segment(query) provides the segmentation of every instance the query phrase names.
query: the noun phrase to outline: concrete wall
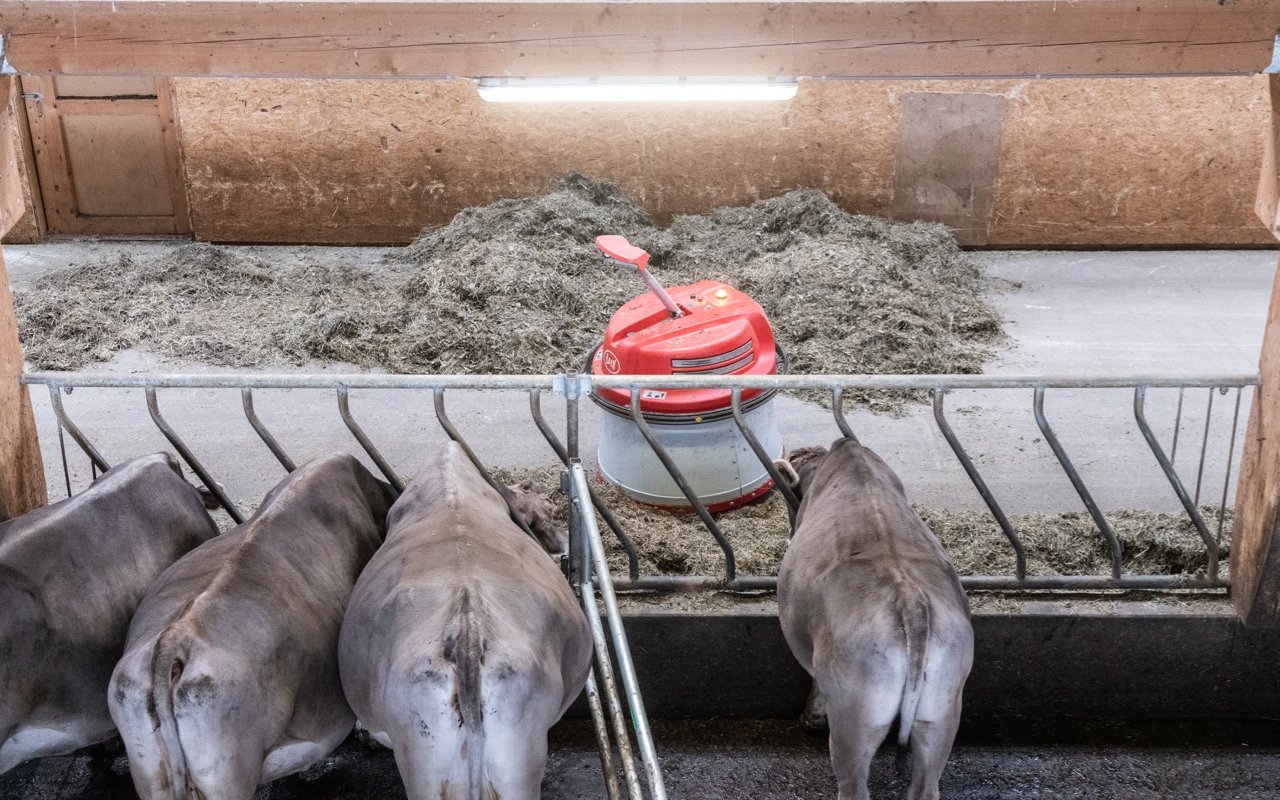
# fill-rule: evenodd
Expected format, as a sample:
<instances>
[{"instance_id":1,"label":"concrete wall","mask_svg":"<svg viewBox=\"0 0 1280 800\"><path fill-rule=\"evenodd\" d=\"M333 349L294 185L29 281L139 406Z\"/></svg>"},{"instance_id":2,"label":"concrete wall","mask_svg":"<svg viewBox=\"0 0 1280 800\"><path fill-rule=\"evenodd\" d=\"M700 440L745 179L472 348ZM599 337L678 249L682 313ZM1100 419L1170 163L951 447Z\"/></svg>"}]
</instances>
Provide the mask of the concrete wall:
<instances>
[{"instance_id":1,"label":"concrete wall","mask_svg":"<svg viewBox=\"0 0 1280 800\"><path fill-rule=\"evenodd\" d=\"M975 664L965 690L964 711L968 725L1015 719L1115 721L1221 719L1263 720L1280 716L1280 631L1242 629L1225 604L1213 613L1145 610L1129 613L1096 613L1042 602L1040 610L1023 613L979 613L975 615ZM766 613L735 614L631 614L624 618L647 708L654 717L708 717L795 718L802 710L810 680L787 650L776 616Z\"/></svg>"},{"instance_id":2,"label":"concrete wall","mask_svg":"<svg viewBox=\"0 0 1280 800\"><path fill-rule=\"evenodd\" d=\"M1271 245L1273 241L1252 213L1268 110L1261 80L1244 78L1084 79L1000 81L806 81L791 103L736 106L523 106L487 104L463 81L175 79L173 85L192 222L197 239L232 242L404 243L425 226L445 222L461 208L536 191L571 169L617 181L640 199L657 219L748 202L803 186L817 186L852 212L947 221L968 244L999 246Z\"/></svg>"}]
</instances>

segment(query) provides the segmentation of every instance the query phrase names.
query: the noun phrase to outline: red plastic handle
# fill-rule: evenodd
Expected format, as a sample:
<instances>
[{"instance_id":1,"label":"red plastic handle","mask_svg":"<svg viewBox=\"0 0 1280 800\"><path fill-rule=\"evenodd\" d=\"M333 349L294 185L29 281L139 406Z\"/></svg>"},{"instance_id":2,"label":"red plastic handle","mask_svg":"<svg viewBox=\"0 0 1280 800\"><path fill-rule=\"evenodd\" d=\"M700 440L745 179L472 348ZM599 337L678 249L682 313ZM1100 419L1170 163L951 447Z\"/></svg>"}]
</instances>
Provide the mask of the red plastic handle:
<instances>
[{"instance_id":1,"label":"red plastic handle","mask_svg":"<svg viewBox=\"0 0 1280 800\"><path fill-rule=\"evenodd\" d=\"M595 244L602 252L606 256L617 261L634 265L640 270L644 270L648 264L650 256L645 250L630 244L626 238L620 235L602 235L595 238Z\"/></svg>"}]
</instances>

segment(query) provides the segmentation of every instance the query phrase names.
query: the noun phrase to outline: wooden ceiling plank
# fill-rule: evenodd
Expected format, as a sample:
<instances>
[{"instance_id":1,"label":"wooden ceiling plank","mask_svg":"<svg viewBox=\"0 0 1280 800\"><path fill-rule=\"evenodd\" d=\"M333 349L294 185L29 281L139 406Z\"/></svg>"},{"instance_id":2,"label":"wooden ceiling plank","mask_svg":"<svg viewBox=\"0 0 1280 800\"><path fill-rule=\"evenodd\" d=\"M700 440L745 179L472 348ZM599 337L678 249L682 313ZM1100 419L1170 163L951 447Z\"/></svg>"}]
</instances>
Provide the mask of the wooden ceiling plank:
<instances>
[{"instance_id":1,"label":"wooden ceiling plank","mask_svg":"<svg viewBox=\"0 0 1280 800\"><path fill-rule=\"evenodd\" d=\"M40 74L322 77L562 76L569 75L740 75L858 77L1247 74L1262 71L1270 61L1274 38L1280 27L1280 0L1095 0L1067 2L1060 0L845 0L841 2L563 2L275 2L120 0L40 0L0 4L0 31L5 35L9 60L19 72Z\"/></svg>"}]
</instances>

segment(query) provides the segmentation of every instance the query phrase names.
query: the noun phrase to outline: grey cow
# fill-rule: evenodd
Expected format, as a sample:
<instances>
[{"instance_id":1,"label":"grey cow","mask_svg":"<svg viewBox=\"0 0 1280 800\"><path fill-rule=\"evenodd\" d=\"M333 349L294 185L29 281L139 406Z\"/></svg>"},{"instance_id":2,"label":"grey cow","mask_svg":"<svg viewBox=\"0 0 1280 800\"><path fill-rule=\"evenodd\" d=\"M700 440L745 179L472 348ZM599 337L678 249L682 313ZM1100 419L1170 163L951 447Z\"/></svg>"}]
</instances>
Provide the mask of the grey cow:
<instances>
[{"instance_id":1,"label":"grey cow","mask_svg":"<svg viewBox=\"0 0 1280 800\"><path fill-rule=\"evenodd\" d=\"M562 539L549 521L549 504L526 484L515 503L541 539L537 543L512 522L504 498L488 485L458 446L452 443L425 465L389 514L387 541L358 581L343 624L340 652L343 685L358 716L376 740L393 749L410 800L527 800L538 797L545 768L547 731L558 720L585 684L591 661L591 639L586 620L568 584L547 552L558 551Z\"/></svg>"},{"instance_id":2,"label":"grey cow","mask_svg":"<svg viewBox=\"0 0 1280 800\"><path fill-rule=\"evenodd\" d=\"M116 730L108 711L107 688L112 671L123 650L130 619L153 580L176 559L218 533L196 489L183 479L177 462L165 453L136 458L110 469L76 496L0 524L0 774L30 758L67 753L111 736Z\"/></svg>"},{"instance_id":3,"label":"grey cow","mask_svg":"<svg viewBox=\"0 0 1280 800\"><path fill-rule=\"evenodd\" d=\"M830 447L795 450L779 466L789 473L802 500L793 522L793 536L779 572L778 596L783 632L794 655L815 680L814 706L825 701L830 730L830 751L841 800L866 800L869 763L896 718L900 718L898 745L910 744L914 762L908 796L912 800L937 799L940 780L959 722L962 690L972 664L973 637L967 600L951 562L934 535L908 504L901 481L877 455L853 438L842 438Z\"/></svg>"},{"instance_id":4,"label":"grey cow","mask_svg":"<svg viewBox=\"0 0 1280 800\"><path fill-rule=\"evenodd\" d=\"M301 466L276 486L250 520L188 554L164 573L142 603L130 629L126 653L112 676L110 706L127 748L134 784L143 800L250 800L260 784L305 768L331 752L351 731L356 720L342 693L337 666L337 642L344 608L360 571L381 543L393 492L348 454L320 458Z\"/></svg>"}]
</instances>

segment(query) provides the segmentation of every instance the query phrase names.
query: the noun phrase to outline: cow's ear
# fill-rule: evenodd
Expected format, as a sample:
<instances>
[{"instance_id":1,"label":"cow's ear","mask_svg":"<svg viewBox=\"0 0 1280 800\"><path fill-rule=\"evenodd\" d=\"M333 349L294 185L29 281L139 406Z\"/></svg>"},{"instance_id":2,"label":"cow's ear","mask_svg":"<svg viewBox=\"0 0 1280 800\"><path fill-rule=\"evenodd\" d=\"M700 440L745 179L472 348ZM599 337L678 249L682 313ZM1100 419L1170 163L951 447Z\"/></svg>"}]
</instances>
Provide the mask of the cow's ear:
<instances>
[{"instance_id":1,"label":"cow's ear","mask_svg":"<svg viewBox=\"0 0 1280 800\"><path fill-rule=\"evenodd\" d=\"M800 478L797 472L789 460L783 459L776 459L772 462L788 487L794 491L799 488Z\"/></svg>"}]
</instances>

